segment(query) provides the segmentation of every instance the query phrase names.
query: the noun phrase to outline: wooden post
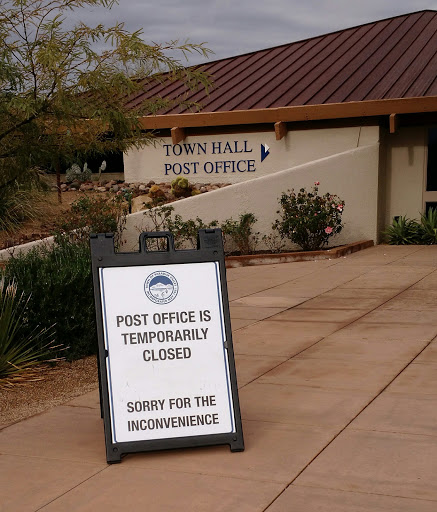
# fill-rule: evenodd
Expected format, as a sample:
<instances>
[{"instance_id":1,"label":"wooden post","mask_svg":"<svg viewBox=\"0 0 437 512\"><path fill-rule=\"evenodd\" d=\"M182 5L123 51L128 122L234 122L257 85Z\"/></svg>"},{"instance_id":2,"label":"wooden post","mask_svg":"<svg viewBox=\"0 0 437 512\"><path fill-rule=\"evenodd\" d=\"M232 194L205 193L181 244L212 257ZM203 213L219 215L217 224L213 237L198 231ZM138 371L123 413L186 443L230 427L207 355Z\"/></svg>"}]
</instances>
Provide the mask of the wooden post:
<instances>
[{"instance_id":1,"label":"wooden post","mask_svg":"<svg viewBox=\"0 0 437 512\"><path fill-rule=\"evenodd\" d=\"M171 130L172 144L175 145L184 140L185 138L185 133L183 128L175 127L174 126Z\"/></svg>"},{"instance_id":2,"label":"wooden post","mask_svg":"<svg viewBox=\"0 0 437 512\"><path fill-rule=\"evenodd\" d=\"M274 125L276 137L276 140L281 140L287 133L287 124L281 121L280 122L276 122Z\"/></svg>"},{"instance_id":3,"label":"wooden post","mask_svg":"<svg viewBox=\"0 0 437 512\"><path fill-rule=\"evenodd\" d=\"M397 116L398 115L394 113L389 115L389 127L390 133L395 133L399 126L399 117Z\"/></svg>"}]
</instances>

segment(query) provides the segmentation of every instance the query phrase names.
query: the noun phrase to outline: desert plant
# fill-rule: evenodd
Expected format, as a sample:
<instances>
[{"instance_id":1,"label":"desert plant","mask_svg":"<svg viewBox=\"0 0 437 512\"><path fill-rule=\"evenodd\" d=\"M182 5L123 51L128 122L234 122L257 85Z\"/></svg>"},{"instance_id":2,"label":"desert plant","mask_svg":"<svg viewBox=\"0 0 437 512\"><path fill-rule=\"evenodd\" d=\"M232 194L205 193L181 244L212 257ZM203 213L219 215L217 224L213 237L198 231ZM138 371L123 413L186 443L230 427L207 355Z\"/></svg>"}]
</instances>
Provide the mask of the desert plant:
<instances>
[{"instance_id":1,"label":"desert plant","mask_svg":"<svg viewBox=\"0 0 437 512\"><path fill-rule=\"evenodd\" d=\"M133 191L128 188L123 188L117 192L115 198L115 200L122 203L124 200L126 203L127 211L128 213L132 213L132 207Z\"/></svg>"},{"instance_id":2,"label":"desert plant","mask_svg":"<svg viewBox=\"0 0 437 512\"><path fill-rule=\"evenodd\" d=\"M101 176L102 172L106 170L107 165L106 160L103 160L100 166L99 165L97 180L99 183L101 179Z\"/></svg>"},{"instance_id":3,"label":"desert plant","mask_svg":"<svg viewBox=\"0 0 437 512\"><path fill-rule=\"evenodd\" d=\"M35 248L27 253L14 255L8 261L4 271L5 279L16 283L18 295L29 297L26 306L26 314L21 333L23 337L30 337L37 327L47 329L54 324L54 335L56 343L63 343L66 348L62 354L69 360L75 359L96 353L97 344L90 250L87 244L75 244L62 239L60 244Z\"/></svg>"},{"instance_id":4,"label":"desert plant","mask_svg":"<svg viewBox=\"0 0 437 512\"><path fill-rule=\"evenodd\" d=\"M216 220L207 223L197 216L193 219L186 220L179 214L174 214L174 208L171 206L162 206L158 207L151 207L143 213L147 219L143 229L150 232L157 231L168 231L173 234L176 248L196 248L198 232L201 229L211 229L219 227L219 222ZM241 254L252 254L258 242L259 233L253 231L253 226L257 220L253 213L245 213L240 215L239 220L227 219L220 225L223 235L226 254L237 251ZM163 250L163 241L156 239L149 242L150 249Z\"/></svg>"},{"instance_id":5,"label":"desert plant","mask_svg":"<svg viewBox=\"0 0 437 512\"><path fill-rule=\"evenodd\" d=\"M129 206L121 194L112 200L102 196L94 197L85 196L72 203L70 210L62 221L58 222L55 231L55 240L61 244L67 240L76 243L84 243L88 245L90 233L114 233L114 241L116 248L120 247L122 234L126 223L126 216Z\"/></svg>"},{"instance_id":6,"label":"desert plant","mask_svg":"<svg viewBox=\"0 0 437 512\"><path fill-rule=\"evenodd\" d=\"M284 240L279 234L277 230L273 230L269 235L263 235L262 240L268 250L272 253L279 253L283 251L286 245Z\"/></svg>"},{"instance_id":7,"label":"desert plant","mask_svg":"<svg viewBox=\"0 0 437 512\"><path fill-rule=\"evenodd\" d=\"M10 234L17 230L20 225L26 220L34 218L41 213L41 207L44 196L42 191L30 186L22 186L15 182L8 186L0 188L0 231L4 231Z\"/></svg>"},{"instance_id":8,"label":"desert plant","mask_svg":"<svg viewBox=\"0 0 437 512\"><path fill-rule=\"evenodd\" d=\"M259 239L259 232L253 232L253 226L257 220L253 213L244 213L240 215L238 222L231 218L224 221L221 226L225 244L225 252L229 253L233 252L232 244L236 248L237 252L242 255L247 254L253 254L258 243Z\"/></svg>"},{"instance_id":9,"label":"desert plant","mask_svg":"<svg viewBox=\"0 0 437 512\"><path fill-rule=\"evenodd\" d=\"M385 230L383 234L388 244L393 245L402 245L419 244L422 236L422 230L420 225L417 221L409 219L405 216L394 217L391 225Z\"/></svg>"},{"instance_id":10,"label":"desert plant","mask_svg":"<svg viewBox=\"0 0 437 512\"><path fill-rule=\"evenodd\" d=\"M331 237L341 232L343 226L341 217L343 212L345 203L338 196L327 193L323 195L318 194L319 181L315 183L311 191L302 188L296 193L294 189L282 194L279 200L281 209L277 212L281 218L274 223L273 228L278 230L282 237L286 237L306 251L317 250L326 245Z\"/></svg>"},{"instance_id":11,"label":"desert plant","mask_svg":"<svg viewBox=\"0 0 437 512\"><path fill-rule=\"evenodd\" d=\"M149 209L144 212L146 219L146 224L144 228L147 231L168 231L173 234L176 248L180 248L188 246L191 248L197 248L197 234L199 229L206 229L219 226L216 220L209 223L205 223L199 218L184 220L181 215L175 214L173 219L174 208L171 206L163 206L153 207L149 205ZM162 240L157 239L155 240L150 240L150 249L160 250L164 249Z\"/></svg>"},{"instance_id":12,"label":"desert plant","mask_svg":"<svg viewBox=\"0 0 437 512\"><path fill-rule=\"evenodd\" d=\"M198 216L194 219L183 220L182 216L176 213L174 220L170 217L167 222L167 229L174 234L176 248L180 248L188 246L190 248L197 248L197 240L198 230L205 229L214 228L218 226L218 222L215 220L209 223L205 223Z\"/></svg>"},{"instance_id":13,"label":"desert plant","mask_svg":"<svg viewBox=\"0 0 437 512\"><path fill-rule=\"evenodd\" d=\"M60 347L55 347L53 336L54 332L52 326L41 328L37 323L30 331L24 327L29 322L27 308L30 298L26 298L24 293L19 293L16 281L7 282L3 276L0 280L0 379L5 379L9 384L18 380L34 377L33 369L43 361L54 360L53 350Z\"/></svg>"},{"instance_id":14,"label":"desert plant","mask_svg":"<svg viewBox=\"0 0 437 512\"><path fill-rule=\"evenodd\" d=\"M150 198L154 201L155 205L164 202L166 199L166 195L164 191L158 185L154 184L150 189L148 194Z\"/></svg>"},{"instance_id":15,"label":"desert plant","mask_svg":"<svg viewBox=\"0 0 437 512\"><path fill-rule=\"evenodd\" d=\"M174 210L173 206L157 206L155 201L152 203L146 204L146 209L144 213L145 219L145 225L141 231L157 232L162 231L170 231L169 226L169 222L171 222L171 216ZM160 239L150 239L148 247L149 250L164 250L164 241Z\"/></svg>"},{"instance_id":16,"label":"desert plant","mask_svg":"<svg viewBox=\"0 0 437 512\"><path fill-rule=\"evenodd\" d=\"M158 207L150 206L146 203L146 208L148 208L144 211L144 215L146 218L146 226L149 231L163 231L167 230L168 219L170 218L174 210L173 206L162 206ZM149 228L152 226L152 229Z\"/></svg>"},{"instance_id":17,"label":"desert plant","mask_svg":"<svg viewBox=\"0 0 437 512\"><path fill-rule=\"evenodd\" d=\"M171 191L173 195L177 198L182 197L188 197L192 195L193 186L189 182L187 178L182 177L178 177L171 182Z\"/></svg>"},{"instance_id":18,"label":"desert plant","mask_svg":"<svg viewBox=\"0 0 437 512\"><path fill-rule=\"evenodd\" d=\"M75 163L66 171L66 181L70 183L74 181L82 182L91 181L92 172L87 163L84 164L83 169L81 169L79 165Z\"/></svg>"},{"instance_id":19,"label":"desert plant","mask_svg":"<svg viewBox=\"0 0 437 512\"><path fill-rule=\"evenodd\" d=\"M420 242L428 245L437 244L437 209L429 208L426 214L421 214L420 231Z\"/></svg>"}]
</instances>

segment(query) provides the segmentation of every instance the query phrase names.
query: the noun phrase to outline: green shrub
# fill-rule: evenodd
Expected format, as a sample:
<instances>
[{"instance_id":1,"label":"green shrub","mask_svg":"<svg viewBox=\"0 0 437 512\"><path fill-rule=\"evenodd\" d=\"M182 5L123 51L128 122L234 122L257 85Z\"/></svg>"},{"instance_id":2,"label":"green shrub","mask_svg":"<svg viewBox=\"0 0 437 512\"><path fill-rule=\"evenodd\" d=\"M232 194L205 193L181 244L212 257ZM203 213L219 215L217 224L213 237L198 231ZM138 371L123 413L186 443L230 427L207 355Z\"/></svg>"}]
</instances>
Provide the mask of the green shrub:
<instances>
[{"instance_id":1,"label":"green shrub","mask_svg":"<svg viewBox=\"0 0 437 512\"><path fill-rule=\"evenodd\" d=\"M437 244L437 209L430 208L426 214L421 214L421 238L420 242L428 245Z\"/></svg>"},{"instance_id":2,"label":"green shrub","mask_svg":"<svg viewBox=\"0 0 437 512\"><path fill-rule=\"evenodd\" d=\"M19 254L8 260L4 273L7 279L16 281L18 293L29 297L27 304L22 327L24 335L29 337L39 324L44 330L55 324L54 331L56 342L65 346L63 354L69 361L97 353L97 341L89 237L90 233L114 233L116 248L120 245L128 205L121 195L112 201L102 196L92 197L85 196L72 204L71 210L59 224L55 236L55 245L35 248L26 254Z\"/></svg>"},{"instance_id":3,"label":"green shrub","mask_svg":"<svg viewBox=\"0 0 437 512\"><path fill-rule=\"evenodd\" d=\"M400 217L394 218L391 225L387 228L383 234L388 244L393 245L403 245L420 244L422 237L422 229L420 225L417 221L408 219L405 215Z\"/></svg>"},{"instance_id":4,"label":"green shrub","mask_svg":"<svg viewBox=\"0 0 437 512\"><path fill-rule=\"evenodd\" d=\"M174 208L171 206L162 206L160 207L152 207L145 211L146 223L145 229L150 232L164 231L168 231L173 234L175 242L175 247L178 249L184 247L197 248L197 234L199 229L205 229L217 227L219 222L213 221L207 224L198 217L194 219L183 220L182 215L175 214L173 219ZM163 241L158 239L149 241L149 250L163 250Z\"/></svg>"},{"instance_id":5,"label":"green shrub","mask_svg":"<svg viewBox=\"0 0 437 512\"><path fill-rule=\"evenodd\" d=\"M126 221L126 215L128 211L129 205L125 200L123 195L118 195L112 200L100 195L96 197L85 196L72 203L71 208L62 221L58 222L55 232L55 241L62 244L67 241L75 243L83 243L88 246L89 240L90 233L114 233L114 243L116 248L120 247L122 235Z\"/></svg>"},{"instance_id":6,"label":"green shrub","mask_svg":"<svg viewBox=\"0 0 437 512\"><path fill-rule=\"evenodd\" d=\"M387 243L391 245L410 245L421 244L430 245L437 244L437 209L431 208L425 214L421 214L420 222L409 219L405 216L394 217L392 223L383 233L384 238Z\"/></svg>"},{"instance_id":7,"label":"green shrub","mask_svg":"<svg viewBox=\"0 0 437 512\"><path fill-rule=\"evenodd\" d=\"M146 230L151 231L168 231L173 234L176 248L188 247L191 248L197 248L197 234L200 229L212 229L220 226L217 220L206 223L197 216L195 219L184 220L181 215L177 214L173 215L175 209L171 206L163 206L147 210L144 214L147 218L146 225ZM220 227L222 231L224 240L225 253L237 252L240 254L252 254L255 250L258 240L259 233L253 231L253 226L256 222L256 217L251 213L245 213L240 215L239 220L236 221L231 218L224 221ZM161 241L150 241L150 246L151 250L162 250Z\"/></svg>"},{"instance_id":8,"label":"green shrub","mask_svg":"<svg viewBox=\"0 0 437 512\"><path fill-rule=\"evenodd\" d=\"M265 245L269 251L273 254L275 254L283 252L286 246L284 239L280 235L277 230L273 230L270 234L262 236L262 240Z\"/></svg>"},{"instance_id":9,"label":"green shrub","mask_svg":"<svg viewBox=\"0 0 437 512\"><path fill-rule=\"evenodd\" d=\"M279 200L281 208L277 213L281 216L273 226L283 237L288 238L294 243L298 245L305 251L317 250L327 243L331 237L341 232L343 227L341 218L345 203L335 195L327 193L322 196L318 195L318 188L319 182L315 182L315 184L309 193L304 187L297 194L293 189L287 193L283 193Z\"/></svg>"},{"instance_id":10,"label":"green shrub","mask_svg":"<svg viewBox=\"0 0 437 512\"><path fill-rule=\"evenodd\" d=\"M176 214L173 221L170 216L167 222L167 230L173 233L175 240L175 244L176 248L186 247L188 244L188 247L193 249L197 248L197 240L198 230L214 228L218 226L218 221L213 221L209 223L204 223L198 216L194 219L189 219L184 221L181 215Z\"/></svg>"},{"instance_id":11,"label":"green shrub","mask_svg":"<svg viewBox=\"0 0 437 512\"><path fill-rule=\"evenodd\" d=\"M259 232L253 232L253 226L257 220L253 213L245 213L240 215L238 222L231 218L226 220L221 226L225 242L225 251L229 253L233 252L232 244L235 247L237 252L241 255L253 254L254 253L259 240Z\"/></svg>"},{"instance_id":12,"label":"green shrub","mask_svg":"<svg viewBox=\"0 0 437 512\"><path fill-rule=\"evenodd\" d=\"M153 232L166 231L170 231L174 234L170 229L172 221L171 217L174 210L173 206L158 206L155 200L151 205L146 205L146 210L144 214L146 221L145 231ZM150 239L148 246L148 250L164 250L164 241L159 239Z\"/></svg>"},{"instance_id":13,"label":"green shrub","mask_svg":"<svg viewBox=\"0 0 437 512\"><path fill-rule=\"evenodd\" d=\"M54 344L52 327L42 328L36 323L33 330L25 332L28 314L26 310L29 303L29 298L26 299L25 295L17 293L17 285L14 281L7 283L3 277L0 281L0 379L6 379L10 383L33 375L31 371L35 366L43 361L53 360L53 354Z\"/></svg>"},{"instance_id":14,"label":"green shrub","mask_svg":"<svg viewBox=\"0 0 437 512\"><path fill-rule=\"evenodd\" d=\"M19 254L8 260L4 273L7 280L16 282L18 295L29 297L26 307L22 328L22 335L29 337L39 325L41 329L47 329L54 324L55 343L64 345L65 349L62 354L69 360L80 358L97 352L97 341L90 251L88 244L77 244L61 241L59 245L36 248L26 254Z\"/></svg>"}]
</instances>

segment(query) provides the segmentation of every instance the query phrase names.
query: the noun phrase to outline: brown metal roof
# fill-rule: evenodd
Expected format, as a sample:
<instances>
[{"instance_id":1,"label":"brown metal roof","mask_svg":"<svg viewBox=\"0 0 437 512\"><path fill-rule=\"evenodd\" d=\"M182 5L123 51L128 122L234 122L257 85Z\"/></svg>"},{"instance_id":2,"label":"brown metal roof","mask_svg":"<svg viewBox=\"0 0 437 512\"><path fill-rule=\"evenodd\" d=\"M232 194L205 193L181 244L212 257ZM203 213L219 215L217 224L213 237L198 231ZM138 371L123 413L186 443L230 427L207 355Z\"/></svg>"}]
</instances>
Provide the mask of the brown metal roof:
<instances>
[{"instance_id":1,"label":"brown metal roof","mask_svg":"<svg viewBox=\"0 0 437 512\"><path fill-rule=\"evenodd\" d=\"M201 112L223 112L296 106L315 105L401 98L417 98L437 95L437 11L426 10L379 21L276 47L203 64L202 69L211 76L214 84L208 95L204 90L190 91L181 82L148 83L142 93L130 99L129 105L133 107L139 103L156 96L173 99L184 98L201 104ZM172 107L158 114L177 114L189 112L183 107Z\"/></svg>"}]
</instances>

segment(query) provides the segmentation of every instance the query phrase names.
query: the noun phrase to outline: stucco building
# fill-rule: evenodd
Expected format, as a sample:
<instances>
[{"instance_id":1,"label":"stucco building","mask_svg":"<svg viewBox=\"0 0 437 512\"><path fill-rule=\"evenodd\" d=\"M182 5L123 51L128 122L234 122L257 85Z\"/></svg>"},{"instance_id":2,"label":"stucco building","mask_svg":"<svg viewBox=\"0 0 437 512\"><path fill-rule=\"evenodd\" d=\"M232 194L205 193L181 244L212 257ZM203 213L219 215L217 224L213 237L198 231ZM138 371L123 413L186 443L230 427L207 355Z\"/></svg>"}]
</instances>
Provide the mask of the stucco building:
<instances>
[{"instance_id":1,"label":"stucco building","mask_svg":"<svg viewBox=\"0 0 437 512\"><path fill-rule=\"evenodd\" d=\"M320 191L336 194L345 200L345 229L335 244L373 238L377 242L381 231L395 216L404 215L415 219L429 206L437 205L437 11L427 10L395 17L268 49L207 63L201 67L212 77L213 86L208 95L203 89L191 91L179 82L148 84L143 93L130 100L133 105L152 97L185 98L200 105L199 112L191 112L178 105L142 119L143 128L156 130L157 144L139 151L134 149L124 156L125 179L131 182L153 180L158 183L183 176L194 182L230 182L233 186L175 203L175 209L186 218L198 216L205 220L235 218L242 212L253 212L259 219L259 230L267 233L274 219L279 195L289 188L310 187L314 181L320 181ZM141 213L129 219L129 235L136 241L138 232L133 225L142 225Z\"/></svg>"}]
</instances>

